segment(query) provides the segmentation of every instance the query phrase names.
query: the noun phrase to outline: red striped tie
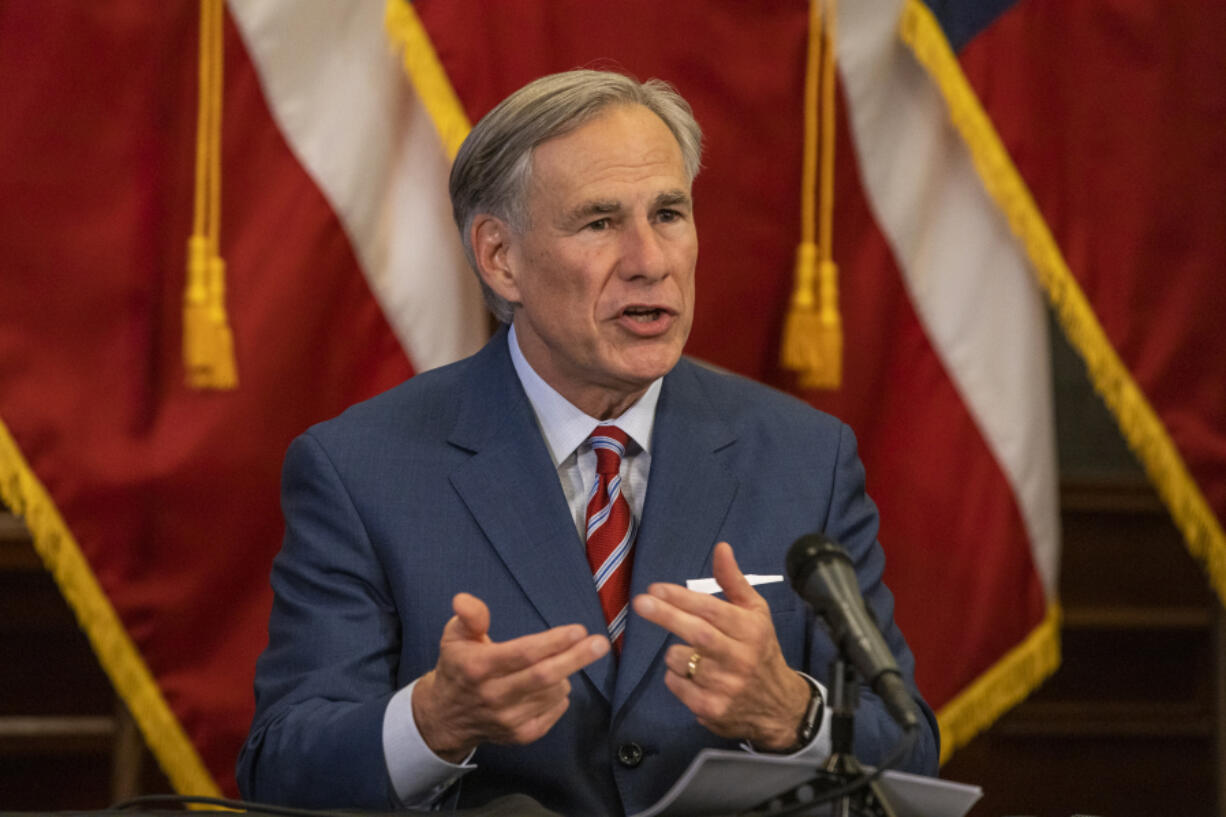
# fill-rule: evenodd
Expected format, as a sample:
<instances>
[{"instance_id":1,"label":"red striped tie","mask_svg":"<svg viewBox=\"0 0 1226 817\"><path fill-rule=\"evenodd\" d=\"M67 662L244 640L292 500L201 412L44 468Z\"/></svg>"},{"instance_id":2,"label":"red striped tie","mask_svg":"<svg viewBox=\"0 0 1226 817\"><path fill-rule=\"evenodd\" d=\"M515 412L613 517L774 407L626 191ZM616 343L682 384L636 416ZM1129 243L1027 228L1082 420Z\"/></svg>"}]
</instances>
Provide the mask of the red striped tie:
<instances>
[{"instance_id":1,"label":"red striped tie","mask_svg":"<svg viewBox=\"0 0 1226 817\"><path fill-rule=\"evenodd\" d=\"M596 479L589 497L586 516L587 555L608 627L608 634L615 650L620 654L627 614L635 525L628 503L621 491L620 465L629 438L621 429L611 425L600 425L589 436L588 441L597 455Z\"/></svg>"}]
</instances>

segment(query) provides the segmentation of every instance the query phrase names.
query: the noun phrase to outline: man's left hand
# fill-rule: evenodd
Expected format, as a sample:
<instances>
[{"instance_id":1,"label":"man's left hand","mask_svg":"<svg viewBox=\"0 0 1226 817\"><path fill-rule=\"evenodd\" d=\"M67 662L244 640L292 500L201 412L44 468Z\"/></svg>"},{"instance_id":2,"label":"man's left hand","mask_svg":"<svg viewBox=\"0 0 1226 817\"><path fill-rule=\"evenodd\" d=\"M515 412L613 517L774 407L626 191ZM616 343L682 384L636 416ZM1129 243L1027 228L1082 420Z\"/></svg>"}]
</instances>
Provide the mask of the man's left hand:
<instances>
[{"instance_id":1,"label":"man's left hand","mask_svg":"<svg viewBox=\"0 0 1226 817\"><path fill-rule=\"evenodd\" d=\"M678 636L684 643L672 645L666 652L666 685L696 716L703 726L722 737L748 739L758 750L783 751L795 745L798 727L810 699L809 684L786 664L777 640L768 604L741 573L729 543L720 542L714 552L713 573L727 600L666 583L656 583L634 599L634 612Z\"/></svg>"}]
</instances>

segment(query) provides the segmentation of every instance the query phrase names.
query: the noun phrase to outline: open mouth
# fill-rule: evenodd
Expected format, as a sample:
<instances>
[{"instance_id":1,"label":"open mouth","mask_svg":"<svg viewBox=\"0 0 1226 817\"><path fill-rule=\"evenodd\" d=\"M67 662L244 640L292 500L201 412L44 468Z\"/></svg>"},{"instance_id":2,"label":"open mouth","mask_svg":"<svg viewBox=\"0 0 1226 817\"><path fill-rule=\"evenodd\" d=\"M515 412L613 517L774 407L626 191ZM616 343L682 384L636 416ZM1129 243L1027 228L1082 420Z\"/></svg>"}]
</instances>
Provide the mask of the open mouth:
<instances>
[{"instance_id":1,"label":"open mouth","mask_svg":"<svg viewBox=\"0 0 1226 817\"><path fill-rule=\"evenodd\" d=\"M623 310L622 314L627 317L636 322L643 323L649 323L656 320L665 315L669 314L667 310L659 307L637 306L630 306Z\"/></svg>"}]
</instances>

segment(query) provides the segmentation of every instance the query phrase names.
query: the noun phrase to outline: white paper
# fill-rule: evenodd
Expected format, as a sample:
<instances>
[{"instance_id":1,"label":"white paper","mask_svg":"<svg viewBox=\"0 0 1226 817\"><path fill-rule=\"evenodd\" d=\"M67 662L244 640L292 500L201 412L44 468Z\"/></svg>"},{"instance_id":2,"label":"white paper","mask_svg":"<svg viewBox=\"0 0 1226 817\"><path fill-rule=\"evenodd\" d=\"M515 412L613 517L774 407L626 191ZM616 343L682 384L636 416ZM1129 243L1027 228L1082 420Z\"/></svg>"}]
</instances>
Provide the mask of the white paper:
<instances>
[{"instance_id":1,"label":"white paper","mask_svg":"<svg viewBox=\"0 0 1226 817\"><path fill-rule=\"evenodd\" d=\"M892 770L886 770L878 780L879 789L898 817L963 817L982 796L982 787Z\"/></svg>"},{"instance_id":2,"label":"white paper","mask_svg":"<svg viewBox=\"0 0 1226 817\"><path fill-rule=\"evenodd\" d=\"M699 578L697 579L687 579L686 584L688 589L697 592L711 594L723 592L715 578ZM783 575L770 575L746 574L745 577L750 585L769 584L783 581Z\"/></svg>"},{"instance_id":3,"label":"white paper","mask_svg":"<svg viewBox=\"0 0 1226 817\"><path fill-rule=\"evenodd\" d=\"M810 779L815 771L812 762L784 756L756 754L704 748L671 788L655 805L631 817L729 817L750 808ZM887 771L878 779L879 789L899 817L962 817L982 795L980 787L895 771ZM814 811L820 814L828 813L829 808Z\"/></svg>"}]
</instances>

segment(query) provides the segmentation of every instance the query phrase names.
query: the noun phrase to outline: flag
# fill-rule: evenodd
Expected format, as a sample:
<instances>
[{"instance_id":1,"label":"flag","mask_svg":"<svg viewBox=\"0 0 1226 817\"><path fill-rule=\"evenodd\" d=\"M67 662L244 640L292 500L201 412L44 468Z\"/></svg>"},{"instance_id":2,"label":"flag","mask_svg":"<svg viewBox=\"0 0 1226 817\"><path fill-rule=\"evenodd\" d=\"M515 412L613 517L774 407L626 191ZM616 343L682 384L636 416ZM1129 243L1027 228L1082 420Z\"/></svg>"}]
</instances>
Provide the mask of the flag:
<instances>
[{"instance_id":1,"label":"flag","mask_svg":"<svg viewBox=\"0 0 1226 817\"><path fill-rule=\"evenodd\" d=\"M1220 171L1226 151L1222 130L1226 93L1218 79L1226 69L1226 7L1207 0L1171 4L1142 0L1063 4L1028 0L990 3L987 10L968 2L922 3L908 0L903 35L945 98L951 120L974 156L979 175L1020 242L1066 336L1085 361L1089 379L1103 399L1220 598L1226 598L1226 370L1226 345L1219 328L1226 283L1220 272L1226 262L1226 179Z\"/></svg>"},{"instance_id":2,"label":"flag","mask_svg":"<svg viewBox=\"0 0 1226 817\"><path fill-rule=\"evenodd\" d=\"M1222 349L1212 330L1223 193L1217 174L1221 16L1206 1L1179 8L1133 0L1066 9L1035 1L921 5L917 0L868 0L841 4L834 241L844 338L843 382L837 391L804 390L778 362L800 223L808 5L801 0L749 4L628 0L611 13L574 0L490 4L467 0L317 2L230 0L224 38L221 245L240 386L228 393L186 387L180 345L196 119L198 6L196 4L8 4L0 14L0 99L0 240L7 277L0 313L0 498L25 517L40 552L174 785L187 793L234 792L233 763L250 719L253 663L265 640L269 566L281 535L276 486L285 444L308 425L411 374L474 350L487 329L447 211L445 167L469 125L510 91L541 74L584 65L670 79L693 104L708 144L694 194L702 248L691 354L787 390L847 421L859 435L901 625L917 655L920 688L939 713L945 757L1031 689L1058 664L1058 538L1044 298L1051 303L1220 590L1223 499ZM1108 113L1133 127L1107 129Z\"/></svg>"},{"instance_id":3,"label":"flag","mask_svg":"<svg viewBox=\"0 0 1226 817\"><path fill-rule=\"evenodd\" d=\"M38 550L172 783L183 793L236 795L233 767L253 711L253 665L266 640L270 566L283 532L278 503L279 465L289 441L309 425L422 370L476 350L487 331L479 297L447 216L444 154L385 37L379 3L292 5L232 4L245 29L226 21L221 153L221 244L239 384L233 391L201 391L186 386L181 347L188 237L191 233L198 92L200 5L126 0L109 3L16 3L0 10L0 109L0 252L5 262L0 304L0 499L25 519ZM331 60L317 60L267 43L288 35L320 48Z\"/></svg>"}]
</instances>

